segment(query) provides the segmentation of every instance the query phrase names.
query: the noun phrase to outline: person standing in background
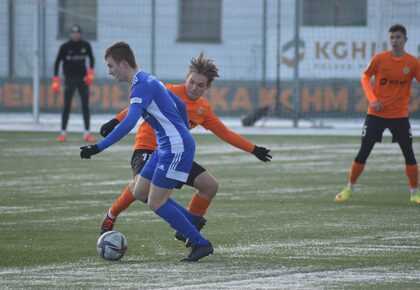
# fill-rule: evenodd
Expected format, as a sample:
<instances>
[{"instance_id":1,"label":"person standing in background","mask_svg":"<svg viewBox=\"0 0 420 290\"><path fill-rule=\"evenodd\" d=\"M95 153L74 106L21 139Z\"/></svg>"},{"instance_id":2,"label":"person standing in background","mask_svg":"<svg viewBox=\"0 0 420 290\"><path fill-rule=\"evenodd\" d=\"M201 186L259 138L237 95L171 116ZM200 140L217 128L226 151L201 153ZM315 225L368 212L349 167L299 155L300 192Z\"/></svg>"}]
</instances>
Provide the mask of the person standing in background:
<instances>
[{"instance_id":1,"label":"person standing in background","mask_svg":"<svg viewBox=\"0 0 420 290\"><path fill-rule=\"evenodd\" d=\"M91 47L89 43L81 38L81 27L76 24L72 26L70 33L70 40L61 45L60 49L56 58L54 66L54 76L51 88L55 93L59 93L61 89L61 80L59 74L59 70L60 62L63 61L63 73L65 78L64 97L64 105L62 113L61 132L58 139L59 143L67 141L67 132L66 132L71 106L72 98L77 87L80 97L84 123L84 140L88 142L94 142L96 141L90 132L90 120L89 97L89 86L94 82L94 59ZM89 58L89 69L86 68L86 58Z\"/></svg>"},{"instance_id":2,"label":"person standing in background","mask_svg":"<svg viewBox=\"0 0 420 290\"><path fill-rule=\"evenodd\" d=\"M361 82L364 91L369 101L369 106L362 133L361 145L358 153L351 165L348 180L348 185L334 198L338 202L346 202L351 198L357 181L364 170L366 162L376 142L381 142L384 130L388 128L392 135L392 143L397 141L405 159L405 171L410 189L410 201L420 204L420 192L418 192L418 167L413 148L413 137L408 115L408 106L411 95L411 85L414 78L420 83L420 62L416 57L406 52L404 48L408 38L406 28L400 24L396 24L389 27L388 34L391 49L375 55L362 75ZM370 82L374 76L374 87Z\"/></svg>"}]
</instances>

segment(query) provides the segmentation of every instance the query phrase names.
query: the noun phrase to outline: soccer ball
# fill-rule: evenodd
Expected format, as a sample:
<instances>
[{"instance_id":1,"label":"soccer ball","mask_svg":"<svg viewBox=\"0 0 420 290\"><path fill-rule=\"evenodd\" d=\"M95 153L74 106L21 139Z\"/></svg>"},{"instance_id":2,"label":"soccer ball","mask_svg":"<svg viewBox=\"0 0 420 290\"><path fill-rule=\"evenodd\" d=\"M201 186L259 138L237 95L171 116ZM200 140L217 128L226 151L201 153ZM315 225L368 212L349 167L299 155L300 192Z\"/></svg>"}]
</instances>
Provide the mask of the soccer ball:
<instances>
[{"instance_id":1,"label":"soccer ball","mask_svg":"<svg viewBox=\"0 0 420 290\"><path fill-rule=\"evenodd\" d=\"M99 255L103 258L107 260L115 261L121 259L127 251L127 240L125 236L121 233L117 231L108 231L101 235L97 243L97 248Z\"/></svg>"}]
</instances>

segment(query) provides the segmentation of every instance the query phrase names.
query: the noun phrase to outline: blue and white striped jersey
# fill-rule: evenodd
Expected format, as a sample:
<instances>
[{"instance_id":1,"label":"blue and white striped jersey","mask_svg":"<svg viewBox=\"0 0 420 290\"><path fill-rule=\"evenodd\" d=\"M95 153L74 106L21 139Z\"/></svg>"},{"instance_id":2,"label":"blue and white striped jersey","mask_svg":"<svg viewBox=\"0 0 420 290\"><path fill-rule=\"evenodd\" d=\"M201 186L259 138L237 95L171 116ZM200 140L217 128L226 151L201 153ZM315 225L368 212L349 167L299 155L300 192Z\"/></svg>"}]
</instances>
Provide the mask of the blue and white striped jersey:
<instances>
[{"instance_id":1,"label":"blue and white striped jersey","mask_svg":"<svg viewBox=\"0 0 420 290\"><path fill-rule=\"evenodd\" d=\"M175 153L184 152L191 142L195 144L188 128L188 118L185 105L178 97L166 89L163 84L152 75L143 71L139 71L133 78L130 101L130 106L126 118L105 138L97 144L101 151L117 142L130 132L141 116L152 126L157 136L158 148L161 152L166 152Z\"/></svg>"}]
</instances>

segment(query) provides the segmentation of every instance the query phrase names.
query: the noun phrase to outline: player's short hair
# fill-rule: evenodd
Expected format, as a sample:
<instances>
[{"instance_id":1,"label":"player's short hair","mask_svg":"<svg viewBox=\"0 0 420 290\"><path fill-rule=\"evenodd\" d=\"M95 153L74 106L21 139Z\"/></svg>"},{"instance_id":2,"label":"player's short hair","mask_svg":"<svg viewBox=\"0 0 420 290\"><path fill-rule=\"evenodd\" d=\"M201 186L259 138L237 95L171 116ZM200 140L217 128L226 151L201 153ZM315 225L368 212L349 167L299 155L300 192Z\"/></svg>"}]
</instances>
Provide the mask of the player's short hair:
<instances>
[{"instance_id":1,"label":"player's short hair","mask_svg":"<svg viewBox=\"0 0 420 290\"><path fill-rule=\"evenodd\" d=\"M388 33L391 33L399 31L403 34L406 39L407 35L406 27L401 24L398 23L393 25L389 28Z\"/></svg>"},{"instance_id":2,"label":"player's short hair","mask_svg":"<svg viewBox=\"0 0 420 290\"><path fill-rule=\"evenodd\" d=\"M128 63L131 68L137 68L137 67L134 54L132 49L131 48L128 43L121 41L113 44L106 49L104 57L105 59L109 57L110 57L117 63L119 63L124 60Z\"/></svg>"},{"instance_id":3,"label":"player's short hair","mask_svg":"<svg viewBox=\"0 0 420 290\"><path fill-rule=\"evenodd\" d=\"M204 57L204 53L200 53L198 57L194 58L193 57L190 61L188 76L189 75L194 72L203 75L207 78L208 82L208 86L209 85L213 82L214 78L219 77L218 71L219 71L217 67L214 63L214 60L207 58Z\"/></svg>"}]
</instances>

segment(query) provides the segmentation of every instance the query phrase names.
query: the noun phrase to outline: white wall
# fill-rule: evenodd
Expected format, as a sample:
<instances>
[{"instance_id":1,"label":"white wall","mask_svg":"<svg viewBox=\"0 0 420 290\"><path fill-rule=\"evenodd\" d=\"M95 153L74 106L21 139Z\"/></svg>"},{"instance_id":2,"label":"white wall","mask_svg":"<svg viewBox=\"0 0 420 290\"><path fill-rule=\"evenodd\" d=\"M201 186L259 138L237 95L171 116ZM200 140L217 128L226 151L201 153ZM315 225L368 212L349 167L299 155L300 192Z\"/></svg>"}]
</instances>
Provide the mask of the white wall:
<instances>
[{"instance_id":1,"label":"white wall","mask_svg":"<svg viewBox=\"0 0 420 290\"><path fill-rule=\"evenodd\" d=\"M155 53L156 75L162 79L181 79L185 76L190 58L197 55L203 50L209 57L213 57L220 68L223 78L240 80L257 79L261 78L262 44L262 2L251 0L242 0L240 8L235 1L223 1L222 15L222 43L187 43L177 42L178 30L178 1L168 0L158 0L156 8L156 49ZM99 2L98 9L98 23L97 40L91 42L96 60L96 67L97 77L107 77L107 70L103 60L103 54L106 47L115 41L124 40L130 43L135 51L139 66L145 70L151 71L151 1L141 1L131 0L117 1L104 0ZM20 67L19 76L30 76L32 65L31 45L33 6L32 1L27 2L19 0L15 2L16 8L15 38L16 42L15 53L17 57L16 67ZM58 31L58 13L57 0L46 0L46 11L46 61L49 74L52 77L54 61L60 45L66 40L57 39Z\"/></svg>"},{"instance_id":2,"label":"white wall","mask_svg":"<svg viewBox=\"0 0 420 290\"><path fill-rule=\"evenodd\" d=\"M156 0L156 46L155 57L156 69L155 74L161 79L181 79L186 75L189 59L203 51L215 60L220 69L221 78L228 80L261 80L263 55L262 32L263 1L258 0L222 1L222 34L220 43L187 43L177 42L178 32L178 1L170 0ZM301 38L305 43L305 47L302 51L305 55L301 65L301 78L358 78L370 58L370 48L373 43L379 43L387 40L387 29L392 23L401 22L407 26L409 38L406 50L416 55L420 44L420 1L401 0L401 5L395 5L395 0L368 0L368 26L359 28L314 28L302 27ZM130 43L135 51L140 68L150 72L152 59L151 46L151 0L123 0L119 1L101 0L98 4L98 13L97 40L91 41L96 61L97 78L107 78L107 69L103 60L103 54L106 47L116 41L124 40ZM16 14L14 26L15 34L15 70L19 76L30 78L32 66L32 23L34 8L33 1L14 0ZM46 50L48 74L52 77L54 61L60 45L66 40L57 38L58 32L58 0L46 0ZM266 75L268 80L274 80L276 76L277 34L277 0L268 0L267 23ZM281 42L282 46L294 38L294 0L281 0ZM7 63L7 0L0 0L0 30L5 33L0 33L0 58L3 64ZM316 42L324 43L328 41L328 57L317 58ZM292 79L293 69L281 64L281 79ZM366 45L366 54L357 53L352 57L352 45L358 47ZM0 66L0 76L7 76L7 66ZM293 59L292 49L282 55ZM335 57L346 53L347 57L339 58ZM334 44L336 51L334 55Z\"/></svg>"},{"instance_id":3,"label":"white wall","mask_svg":"<svg viewBox=\"0 0 420 290\"><path fill-rule=\"evenodd\" d=\"M383 43L388 43L387 30L393 24L399 22L405 25L408 31L409 40L406 46L406 51L417 56L420 43L420 1L401 0L398 5L392 0L370 0L367 6L367 27L302 27L300 31L300 39L304 41L306 47L299 51L305 54L300 66L300 77L305 78L329 79L334 78L359 78L372 57L372 53L383 51ZM294 39L295 0L283 0L281 4L281 46ZM267 32L270 34L268 59L276 60L276 30L272 24ZM293 68L281 63L281 78L285 80L293 78ZM294 59L294 48L281 53L289 59ZM275 66L269 66L268 77L275 77ZM269 17L274 21L275 14ZM274 4L270 12L276 9Z\"/></svg>"},{"instance_id":4,"label":"white wall","mask_svg":"<svg viewBox=\"0 0 420 290\"><path fill-rule=\"evenodd\" d=\"M156 74L161 78L182 78L187 71L189 59L203 51L210 57L215 59L216 63L219 67L221 76L225 79L234 80L249 80L261 77L262 46L261 42L262 34L262 1L246 0L238 1L223 1L222 14L222 22L221 43L184 43L176 41L178 34L178 12L177 1L167 0L159 1L157 13L158 19L157 28L158 32L157 47L157 70ZM239 8L237 3L241 3Z\"/></svg>"},{"instance_id":5,"label":"white wall","mask_svg":"<svg viewBox=\"0 0 420 290\"><path fill-rule=\"evenodd\" d=\"M13 26L14 24L14 67L15 75L19 77L25 77L32 76L33 58L33 19L35 4L34 6L35 1L20 1L14 1L14 11L15 13Z\"/></svg>"},{"instance_id":6,"label":"white wall","mask_svg":"<svg viewBox=\"0 0 420 290\"><path fill-rule=\"evenodd\" d=\"M0 65L0 76L6 76L8 73L8 62L9 64L8 57L8 46L9 48L8 41L8 34L9 30L8 21L8 2L5 0L1 0L0 3L0 63L3 65Z\"/></svg>"}]
</instances>

